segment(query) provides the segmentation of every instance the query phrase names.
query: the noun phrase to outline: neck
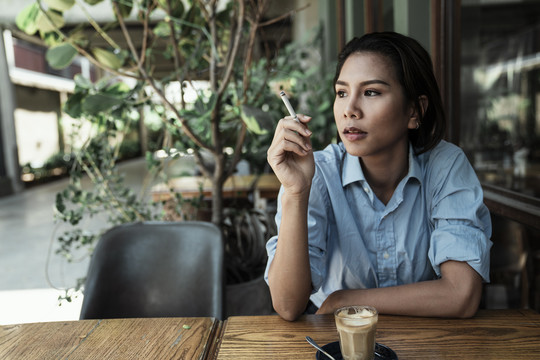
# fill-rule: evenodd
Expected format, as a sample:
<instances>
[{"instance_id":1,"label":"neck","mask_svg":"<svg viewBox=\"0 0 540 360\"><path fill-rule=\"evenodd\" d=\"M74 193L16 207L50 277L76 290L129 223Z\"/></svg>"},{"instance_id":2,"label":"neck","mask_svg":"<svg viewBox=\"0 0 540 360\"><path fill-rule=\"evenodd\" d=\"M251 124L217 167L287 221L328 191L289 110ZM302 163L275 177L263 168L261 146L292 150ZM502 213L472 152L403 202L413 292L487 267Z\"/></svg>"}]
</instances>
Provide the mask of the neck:
<instances>
[{"instance_id":1,"label":"neck","mask_svg":"<svg viewBox=\"0 0 540 360\"><path fill-rule=\"evenodd\" d=\"M386 205L391 198L394 191L399 183L407 174L409 165L408 162L408 145L404 150L393 154L390 156L382 156L376 157L372 156L360 158L360 162L367 181L378 198Z\"/></svg>"}]
</instances>

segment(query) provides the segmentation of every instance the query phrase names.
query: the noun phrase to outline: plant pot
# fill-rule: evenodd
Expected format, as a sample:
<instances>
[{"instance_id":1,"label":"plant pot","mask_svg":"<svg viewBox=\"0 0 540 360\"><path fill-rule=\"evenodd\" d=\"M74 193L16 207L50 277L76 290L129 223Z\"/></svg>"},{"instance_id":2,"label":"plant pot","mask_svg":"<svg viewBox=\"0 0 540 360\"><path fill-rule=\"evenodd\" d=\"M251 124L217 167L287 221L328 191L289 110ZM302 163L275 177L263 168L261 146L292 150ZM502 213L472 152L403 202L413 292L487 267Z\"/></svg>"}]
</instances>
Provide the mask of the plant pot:
<instances>
[{"instance_id":1,"label":"plant pot","mask_svg":"<svg viewBox=\"0 0 540 360\"><path fill-rule=\"evenodd\" d=\"M229 285L226 285L225 294L225 309L226 317L230 316L251 315L267 315L273 313L273 309L269 289L264 279L264 275L261 276L247 282Z\"/></svg>"}]
</instances>

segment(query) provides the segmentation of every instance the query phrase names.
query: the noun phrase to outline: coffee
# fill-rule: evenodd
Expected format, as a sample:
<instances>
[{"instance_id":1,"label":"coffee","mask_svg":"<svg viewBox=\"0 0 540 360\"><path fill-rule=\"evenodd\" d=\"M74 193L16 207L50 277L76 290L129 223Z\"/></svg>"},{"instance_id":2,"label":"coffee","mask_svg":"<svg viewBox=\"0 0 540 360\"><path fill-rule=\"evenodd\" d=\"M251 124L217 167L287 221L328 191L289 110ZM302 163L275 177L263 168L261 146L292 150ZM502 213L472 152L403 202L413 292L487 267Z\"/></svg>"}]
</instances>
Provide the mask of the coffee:
<instances>
[{"instance_id":1,"label":"coffee","mask_svg":"<svg viewBox=\"0 0 540 360\"><path fill-rule=\"evenodd\" d=\"M340 346L343 359L348 360L371 360L374 358L375 336L378 317L378 313L375 308L367 306L348 306L336 310L335 315L336 326L340 337Z\"/></svg>"}]
</instances>

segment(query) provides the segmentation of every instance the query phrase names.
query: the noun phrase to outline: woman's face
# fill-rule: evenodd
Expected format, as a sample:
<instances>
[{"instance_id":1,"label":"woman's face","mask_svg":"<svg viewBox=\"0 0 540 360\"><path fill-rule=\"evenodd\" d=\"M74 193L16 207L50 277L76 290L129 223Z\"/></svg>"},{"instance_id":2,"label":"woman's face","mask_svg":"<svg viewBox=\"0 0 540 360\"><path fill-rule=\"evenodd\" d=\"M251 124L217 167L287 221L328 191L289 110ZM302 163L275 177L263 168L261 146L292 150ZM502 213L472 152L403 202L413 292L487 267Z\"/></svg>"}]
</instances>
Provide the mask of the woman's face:
<instances>
[{"instance_id":1,"label":"woman's face","mask_svg":"<svg viewBox=\"0 0 540 360\"><path fill-rule=\"evenodd\" d=\"M408 129L414 129L416 125L412 103L406 105L403 89L397 78L391 63L386 57L372 52L352 53L344 63L335 85L336 95L334 106L334 115L338 131L348 153L352 155L361 157L376 156L394 156L408 149Z\"/></svg>"}]
</instances>

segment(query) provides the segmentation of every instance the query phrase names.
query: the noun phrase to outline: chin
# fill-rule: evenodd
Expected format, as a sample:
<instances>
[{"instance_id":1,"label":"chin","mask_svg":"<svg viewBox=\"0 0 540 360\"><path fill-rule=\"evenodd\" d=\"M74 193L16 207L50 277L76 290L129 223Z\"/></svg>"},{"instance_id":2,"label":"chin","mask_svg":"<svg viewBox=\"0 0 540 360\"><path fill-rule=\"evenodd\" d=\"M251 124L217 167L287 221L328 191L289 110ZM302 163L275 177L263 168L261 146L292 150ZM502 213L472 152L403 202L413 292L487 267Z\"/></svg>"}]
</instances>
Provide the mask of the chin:
<instances>
[{"instance_id":1,"label":"chin","mask_svg":"<svg viewBox=\"0 0 540 360\"><path fill-rule=\"evenodd\" d=\"M349 154L353 156L361 157L366 155L367 154L366 150L364 146L360 146L357 144L353 144L349 142L345 141L342 141L347 152Z\"/></svg>"}]
</instances>

